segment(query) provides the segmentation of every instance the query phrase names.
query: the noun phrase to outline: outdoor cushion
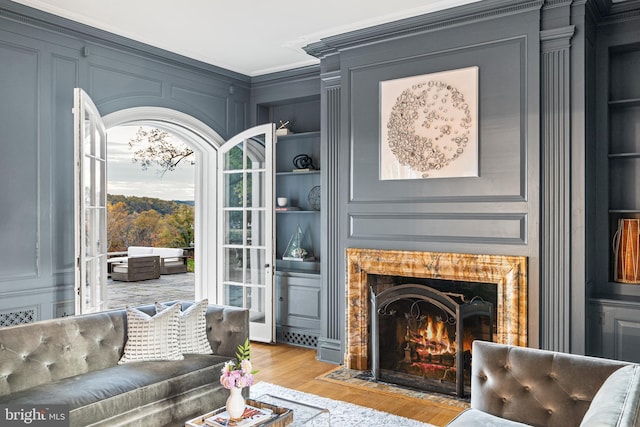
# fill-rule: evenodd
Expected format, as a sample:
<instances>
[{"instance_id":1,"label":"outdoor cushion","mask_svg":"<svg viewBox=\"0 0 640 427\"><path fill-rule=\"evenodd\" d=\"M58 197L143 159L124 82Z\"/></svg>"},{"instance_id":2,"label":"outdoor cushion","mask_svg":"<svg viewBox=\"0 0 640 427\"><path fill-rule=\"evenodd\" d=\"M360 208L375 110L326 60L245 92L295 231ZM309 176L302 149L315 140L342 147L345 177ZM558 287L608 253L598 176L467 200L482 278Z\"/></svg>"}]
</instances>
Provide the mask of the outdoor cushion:
<instances>
[{"instance_id":1,"label":"outdoor cushion","mask_svg":"<svg viewBox=\"0 0 640 427\"><path fill-rule=\"evenodd\" d=\"M127 249L127 255L130 256L139 256L152 255L152 247L138 246L129 246Z\"/></svg>"}]
</instances>

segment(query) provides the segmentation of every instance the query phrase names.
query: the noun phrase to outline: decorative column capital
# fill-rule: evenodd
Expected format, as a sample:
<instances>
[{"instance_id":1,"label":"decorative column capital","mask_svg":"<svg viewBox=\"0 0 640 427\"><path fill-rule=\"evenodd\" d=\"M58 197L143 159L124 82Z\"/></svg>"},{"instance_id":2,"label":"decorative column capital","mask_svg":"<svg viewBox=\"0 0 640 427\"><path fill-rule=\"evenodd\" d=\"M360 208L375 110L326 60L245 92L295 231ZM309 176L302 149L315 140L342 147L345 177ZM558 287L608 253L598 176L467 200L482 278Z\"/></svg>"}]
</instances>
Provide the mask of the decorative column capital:
<instances>
[{"instance_id":1,"label":"decorative column capital","mask_svg":"<svg viewBox=\"0 0 640 427\"><path fill-rule=\"evenodd\" d=\"M570 48L570 42L575 32L575 25L572 25L563 27L540 31L540 38L542 50L543 52L547 52Z\"/></svg>"}]
</instances>

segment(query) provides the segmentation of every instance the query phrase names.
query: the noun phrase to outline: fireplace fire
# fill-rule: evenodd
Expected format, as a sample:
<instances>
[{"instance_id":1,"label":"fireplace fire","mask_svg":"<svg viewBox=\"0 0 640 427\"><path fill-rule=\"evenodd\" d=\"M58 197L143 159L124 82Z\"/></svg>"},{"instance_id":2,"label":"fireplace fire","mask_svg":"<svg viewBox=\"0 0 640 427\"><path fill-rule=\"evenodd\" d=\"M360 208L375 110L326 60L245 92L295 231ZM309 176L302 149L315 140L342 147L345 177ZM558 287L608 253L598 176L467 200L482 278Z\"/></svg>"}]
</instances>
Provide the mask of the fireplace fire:
<instances>
[{"instance_id":1,"label":"fireplace fire","mask_svg":"<svg viewBox=\"0 0 640 427\"><path fill-rule=\"evenodd\" d=\"M378 292L371 286L372 325L371 329L372 373L375 379L427 390L463 396L470 385L469 379L471 356L471 344L474 339L493 340L493 304L477 296L467 299L464 294L442 292L429 286L418 284L401 284Z\"/></svg>"}]
</instances>

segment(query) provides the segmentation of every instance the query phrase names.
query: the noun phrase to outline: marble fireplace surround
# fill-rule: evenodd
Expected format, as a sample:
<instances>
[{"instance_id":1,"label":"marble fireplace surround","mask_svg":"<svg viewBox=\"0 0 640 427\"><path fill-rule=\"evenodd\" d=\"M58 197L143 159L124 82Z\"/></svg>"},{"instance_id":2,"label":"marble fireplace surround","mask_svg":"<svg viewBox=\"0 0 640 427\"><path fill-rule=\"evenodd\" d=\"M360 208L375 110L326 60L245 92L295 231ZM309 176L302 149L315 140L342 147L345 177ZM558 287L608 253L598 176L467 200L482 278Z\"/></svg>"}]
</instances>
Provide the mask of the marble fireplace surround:
<instances>
[{"instance_id":1,"label":"marble fireplace surround","mask_svg":"<svg viewBox=\"0 0 640 427\"><path fill-rule=\"evenodd\" d=\"M498 305L495 311L497 318L497 329L494 333L494 341L502 343L523 346L527 346L527 258L522 256L508 256L405 251L347 248L346 252L347 268L347 340L345 362L347 368L358 370L371 369L368 365L368 334L370 322L368 308L369 295L368 274L389 275L420 278L431 278L496 284Z\"/></svg>"}]
</instances>

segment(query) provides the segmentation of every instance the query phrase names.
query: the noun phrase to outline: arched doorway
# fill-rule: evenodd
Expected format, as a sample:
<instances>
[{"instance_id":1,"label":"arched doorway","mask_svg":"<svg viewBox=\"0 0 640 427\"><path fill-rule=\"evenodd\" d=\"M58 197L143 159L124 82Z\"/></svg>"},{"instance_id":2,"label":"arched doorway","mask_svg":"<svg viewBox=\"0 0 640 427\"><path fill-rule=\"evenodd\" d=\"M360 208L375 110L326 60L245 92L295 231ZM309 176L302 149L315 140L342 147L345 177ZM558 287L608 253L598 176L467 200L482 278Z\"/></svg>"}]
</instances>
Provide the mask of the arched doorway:
<instances>
[{"instance_id":1,"label":"arched doorway","mask_svg":"<svg viewBox=\"0 0 640 427\"><path fill-rule=\"evenodd\" d=\"M195 246L195 299L208 298L212 302L216 301L216 267L217 251L216 247L217 201L217 164L218 148L224 143L224 139L216 132L204 123L193 117L177 111L160 107L135 107L111 113L102 118L107 129L122 125L146 125L165 130L175 135L188 144L193 150L196 157L195 166Z\"/></svg>"}]
</instances>

